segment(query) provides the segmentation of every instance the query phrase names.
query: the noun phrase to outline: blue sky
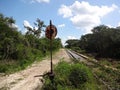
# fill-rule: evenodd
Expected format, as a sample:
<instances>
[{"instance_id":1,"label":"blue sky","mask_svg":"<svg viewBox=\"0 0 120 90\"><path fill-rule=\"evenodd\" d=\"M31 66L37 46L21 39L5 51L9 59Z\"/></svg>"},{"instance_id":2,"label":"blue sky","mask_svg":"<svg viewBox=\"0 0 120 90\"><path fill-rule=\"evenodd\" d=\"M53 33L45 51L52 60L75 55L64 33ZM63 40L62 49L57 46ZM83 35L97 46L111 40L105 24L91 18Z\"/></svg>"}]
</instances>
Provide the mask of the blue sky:
<instances>
[{"instance_id":1,"label":"blue sky","mask_svg":"<svg viewBox=\"0 0 120 90\"><path fill-rule=\"evenodd\" d=\"M115 27L120 26L120 1L118 0L0 0L0 13L4 14L6 16L13 17L16 21L16 27L18 27L20 31L24 33L26 31L24 27L24 25L29 26L34 26L33 24L36 20L38 18L42 20L47 25L49 25L49 20L52 20L52 22L57 28L58 32L57 37L59 37L61 38L63 43L68 39L78 39L83 35L87 33L88 33L92 32L90 30L94 27L103 24L107 25L111 27Z\"/></svg>"}]
</instances>

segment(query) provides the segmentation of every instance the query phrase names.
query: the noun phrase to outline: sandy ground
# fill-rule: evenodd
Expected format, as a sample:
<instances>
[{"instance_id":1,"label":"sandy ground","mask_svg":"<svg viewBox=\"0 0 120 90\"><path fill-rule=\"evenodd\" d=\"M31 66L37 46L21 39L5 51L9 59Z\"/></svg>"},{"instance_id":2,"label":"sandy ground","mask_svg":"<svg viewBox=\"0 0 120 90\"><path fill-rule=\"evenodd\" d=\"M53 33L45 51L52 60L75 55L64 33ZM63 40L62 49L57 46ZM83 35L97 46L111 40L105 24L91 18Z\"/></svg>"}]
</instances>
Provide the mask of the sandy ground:
<instances>
[{"instance_id":1,"label":"sandy ground","mask_svg":"<svg viewBox=\"0 0 120 90\"><path fill-rule=\"evenodd\" d=\"M45 59L40 62L36 62L30 66L26 69L22 71L12 74L8 76L6 76L0 77L0 88L3 88L1 89L0 90L37 90L35 89L42 86L42 82L41 81L42 77L33 77L37 75L42 75L46 72L50 71L50 58L46 57ZM56 53L53 57L53 64L57 64L59 61L64 60L68 61L69 63L70 59L69 56L67 54L64 49L61 49L60 51Z\"/></svg>"}]
</instances>

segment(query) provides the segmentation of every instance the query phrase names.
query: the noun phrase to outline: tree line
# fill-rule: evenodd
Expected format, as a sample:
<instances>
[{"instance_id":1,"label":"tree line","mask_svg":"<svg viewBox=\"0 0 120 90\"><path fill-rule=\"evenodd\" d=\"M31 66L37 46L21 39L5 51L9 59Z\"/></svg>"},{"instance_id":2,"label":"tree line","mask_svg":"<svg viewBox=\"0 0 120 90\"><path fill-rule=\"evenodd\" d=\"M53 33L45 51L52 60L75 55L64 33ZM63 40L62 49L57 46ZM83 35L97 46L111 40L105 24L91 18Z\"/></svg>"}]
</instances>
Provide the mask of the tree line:
<instances>
[{"instance_id":1,"label":"tree line","mask_svg":"<svg viewBox=\"0 0 120 90\"><path fill-rule=\"evenodd\" d=\"M96 57L100 57L113 58L120 59L120 27L112 28L109 27L104 25L102 25L94 27L91 31L93 32L91 33L80 36L82 37L78 40L67 40L66 43L67 43L66 47L69 48L73 48L75 50L79 50L79 51L81 50L87 53L90 53L96 56Z\"/></svg>"},{"instance_id":2,"label":"tree line","mask_svg":"<svg viewBox=\"0 0 120 90\"><path fill-rule=\"evenodd\" d=\"M15 64L20 65L20 67L24 65L24 64L28 62L32 63L34 61L38 58L39 58L43 57L47 55L50 49L49 41L50 40L44 37L40 37L41 33L45 28L46 26L43 21L42 21L39 19L38 18L34 24L37 28L25 27L27 30L28 31L24 34L22 34L19 30L18 32L18 28L17 28L12 25L15 25L15 20L11 17L7 17L2 14L0 14L0 64L0 72L4 71L7 69L3 67L6 66L6 63L9 67L8 62L15 62ZM57 38L53 40L53 48L52 46L53 51L57 50L62 47L61 40L60 38ZM10 67L11 65L15 66L14 65L10 63Z\"/></svg>"}]
</instances>

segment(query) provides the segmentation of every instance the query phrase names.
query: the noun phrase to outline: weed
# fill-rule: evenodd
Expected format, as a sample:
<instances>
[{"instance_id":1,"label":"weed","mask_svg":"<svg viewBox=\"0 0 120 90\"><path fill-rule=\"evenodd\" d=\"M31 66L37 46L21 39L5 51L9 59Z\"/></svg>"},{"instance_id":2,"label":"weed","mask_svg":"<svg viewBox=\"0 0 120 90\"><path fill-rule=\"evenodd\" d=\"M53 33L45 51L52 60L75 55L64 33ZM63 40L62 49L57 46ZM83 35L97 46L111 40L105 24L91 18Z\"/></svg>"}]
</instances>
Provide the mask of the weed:
<instances>
[{"instance_id":1,"label":"weed","mask_svg":"<svg viewBox=\"0 0 120 90\"><path fill-rule=\"evenodd\" d=\"M54 70L55 74L54 83L51 83L51 82L48 77L43 78L45 79L45 82L42 88L42 90L96 90L95 87L96 89L95 85L96 87L95 83L94 78L91 72L91 70L84 65L82 64L70 64L66 62L63 61L61 62L56 66Z\"/></svg>"}]
</instances>

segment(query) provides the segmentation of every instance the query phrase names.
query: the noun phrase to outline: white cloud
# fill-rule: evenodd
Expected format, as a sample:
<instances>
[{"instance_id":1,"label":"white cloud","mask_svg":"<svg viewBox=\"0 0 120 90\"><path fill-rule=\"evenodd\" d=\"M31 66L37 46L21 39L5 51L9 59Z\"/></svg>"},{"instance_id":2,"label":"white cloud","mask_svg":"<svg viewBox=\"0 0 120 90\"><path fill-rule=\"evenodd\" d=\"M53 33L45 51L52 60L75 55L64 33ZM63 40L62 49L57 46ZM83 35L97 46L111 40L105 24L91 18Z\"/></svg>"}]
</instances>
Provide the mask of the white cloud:
<instances>
[{"instance_id":1,"label":"white cloud","mask_svg":"<svg viewBox=\"0 0 120 90\"><path fill-rule=\"evenodd\" d=\"M61 24L57 26L61 28L66 26L64 25L66 24Z\"/></svg>"},{"instance_id":2,"label":"white cloud","mask_svg":"<svg viewBox=\"0 0 120 90\"><path fill-rule=\"evenodd\" d=\"M80 1L75 1L72 5L68 6L64 5L61 6L58 11L59 15L62 15L64 19L65 18L69 18L70 22L71 20L73 24L77 29L82 29L86 30L87 33L90 32L90 31L93 27L98 25L101 24L101 18L113 11L118 7L114 4L113 4L110 6L95 6L91 5L87 2L86 1L78 2Z\"/></svg>"},{"instance_id":3,"label":"white cloud","mask_svg":"<svg viewBox=\"0 0 120 90\"><path fill-rule=\"evenodd\" d=\"M64 18L66 18L72 16L72 11L71 10L68 6L62 5L61 8L59 8L58 12L61 16L62 14Z\"/></svg>"},{"instance_id":4,"label":"white cloud","mask_svg":"<svg viewBox=\"0 0 120 90\"><path fill-rule=\"evenodd\" d=\"M96 16L86 15L77 15L75 16L70 18L71 22L72 20L73 25L77 26L75 27L79 29L81 28L87 30L85 31L90 31L88 30L95 26L100 24L101 23L100 18Z\"/></svg>"},{"instance_id":5,"label":"white cloud","mask_svg":"<svg viewBox=\"0 0 120 90\"><path fill-rule=\"evenodd\" d=\"M26 27L29 27L33 29L33 28L27 20L24 20L23 25ZM28 32L27 31L27 29L25 28L23 32L24 33Z\"/></svg>"},{"instance_id":6,"label":"white cloud","mask_svg":"<svg viewBox=\"0 0 120 90\"><path fill-rule=\"evenodd\" d=\"M13 29L14 28L18 28L18 25L14 24L12 24Z\"/></svg>"},{"instance_id":7,"label":"white cloud","mask_svg":"<svg viewBox=\"0 0 120 90\"><path fill-rule=\"evenodd\" d=\"M70 39L78 39L76 37L72 36L65 36L67 37L62 37L62 45L65 46L66 45L66 41Z\"/></svg>"},{"instance_id":8,"label":"white cloud","mask_svg":"<svg viewBox=\"0 0 120 90\"><path fill-rule=\"evenodd\" d=\"M21 0L22 2L27 3L27 2L32 3L49 3L51 1L49 0Z\"/></svg>"},{"instance_id":9,"label":"white cloud","mask_svg":"<svg viewBox=\"0 0 120 90\"><path fill-rule=\"evenodd\" d=\"M78 39L76 37L72 36L67 36L68 39Z\"/></svg>"},{"instance_id":10,"label":"white cloud","mask_svg":"<svg viewBox=\"0 0 120 90\"><path fill-rule=\"evenodd\" d=\"M108 24L105 26L108 26L110 28L116 28L113 26Z\"/></svg>"},{"instance_id":11,"label":"white cloud","mask_svg":"<svg viewBox=\"0 0 120 90\"><path fill-rule=\"evenodd\" d=\"M51 1L49 0L32 0L29 2L33 3L37 2L38 3L49 3Z\"/></svg>"},{"instance_id":12,"label":"white cloud","mask_svg":"<svg viewBox=\"0 0 120 90\"><path fill-rule=\"evenodd\" d=\"M24 20L23 25L27 27L29 27L33 29L33 28L27 20Z\"/></svg>"},{"instance_id":13,"label":"white cloud","mask_svg":"<svg viewBox=\"0 0 120 90\"><path fill-rule=\"evenodd\" d=\"M119 21L118 26L120 26L120 22Z\"/></svg>"},{"instance_id":14,"label":"white cloud","mask_svg":"<svg viewBox=\"0 0 120 90\"><path fill-rule=\"evenodd\" d=\"M17 25L13 23L8 26L14 29L19 29L18 26L19 25Z\"/></svg>"}]
</instances>

